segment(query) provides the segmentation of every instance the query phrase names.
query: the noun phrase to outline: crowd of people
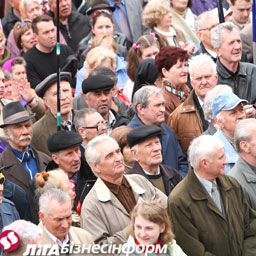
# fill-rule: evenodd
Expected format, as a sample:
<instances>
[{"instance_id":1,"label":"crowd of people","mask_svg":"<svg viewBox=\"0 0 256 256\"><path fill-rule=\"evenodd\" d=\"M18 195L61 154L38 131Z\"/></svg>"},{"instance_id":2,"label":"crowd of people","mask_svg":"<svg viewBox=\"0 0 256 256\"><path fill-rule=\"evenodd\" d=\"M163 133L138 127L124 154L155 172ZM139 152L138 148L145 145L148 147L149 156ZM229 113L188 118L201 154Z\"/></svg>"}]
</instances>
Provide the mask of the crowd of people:
<instances>
[{"instance_id":1,"label":"crowd of people","mask_svg":"<svg viewBox=\"0 0 256 256\"><path fill-rule=\"evenodd\" d=\"M220 23L217 1L175 0L59 0L59 7L56 0L3 0L0 5L0 231L15 231L20 239L18 247L12 251L6 249L0 240L0 255L58 255L55 250L66 255L96 255L233 256L256 256L256 70L252 44L252 0L222 0L224 21ZM59 22L56 17L59 9Z\"/></svg>"}]
</instances>

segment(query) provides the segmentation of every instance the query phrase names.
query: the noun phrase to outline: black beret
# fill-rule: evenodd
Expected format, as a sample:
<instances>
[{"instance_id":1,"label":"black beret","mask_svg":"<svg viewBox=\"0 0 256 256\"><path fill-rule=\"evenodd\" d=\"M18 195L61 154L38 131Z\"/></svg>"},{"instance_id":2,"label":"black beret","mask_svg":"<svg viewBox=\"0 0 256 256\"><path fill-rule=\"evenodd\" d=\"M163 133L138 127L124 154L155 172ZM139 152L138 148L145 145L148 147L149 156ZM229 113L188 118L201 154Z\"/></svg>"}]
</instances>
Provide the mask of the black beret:
<instances>
[{"instance_id":1,"label":"black beret","mask_svg":"<svg viewBox=\"0 0 256 256\"><path fill-rule=\"evenodd\" d=\"M54 73L48 76L35 87L35 91L39 97L44 97L44 95L47 89L53 84L57 82L57 73ZM63 80L67 81L71 83L72 79L71 73L69 72L60 72L60 81L64 81Z\"/></svg>"},{"instance_id":2,"label":"black beret","mask_svg":"<svg viewBox=\"0 0 256 256\"><path fill-rule=\"evenodd\" d=\"M127 134L127 139L129 147L131 148L137 144L144 141L149 138L156 136L160 137L162 133L161 127L160 129L159 127L152 125L143 125L135 128Z\"/></svg>"},{"instance_id":3,"label":"black beret","mask_svg":"<svg viewBox=\"0 0 256 256\"><path fill-rule=\"evenodd\" d=\"M95 76L90 76L86 79L83 81L82 86L83 93L86 94L89 92L94 91L106 90L111 89L114 87L114 81L110 78L106 76L102 75L93 75Z\"/></svg>"},{"instance_id":4,"label":"black beret","mask_svg":"<svg viewBox=\"0 0 256 256\"><path fill-rule=\"evenodd\" d=\"M81 136L78 133L70 131L59 131L49 136L49 137L47 141L48 149L51 153L57 152L62 150L76 146L81 144L83 140Z\"/></svg>"}]
</instances>

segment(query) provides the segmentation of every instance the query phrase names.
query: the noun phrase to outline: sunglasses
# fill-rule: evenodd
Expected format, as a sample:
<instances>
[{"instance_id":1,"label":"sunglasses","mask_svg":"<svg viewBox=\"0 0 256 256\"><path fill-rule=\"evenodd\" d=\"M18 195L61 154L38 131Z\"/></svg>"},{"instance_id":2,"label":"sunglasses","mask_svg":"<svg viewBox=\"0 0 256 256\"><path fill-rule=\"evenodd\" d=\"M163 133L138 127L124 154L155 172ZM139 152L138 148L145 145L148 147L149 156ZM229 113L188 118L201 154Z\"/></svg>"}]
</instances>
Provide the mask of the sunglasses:
<instances>
[{"instance_id":1,"label":"sunglasses","mask_svg":"<svg viewBox=\"0 0 256 256\"><path fill-rule=\"evenodd\" d=\"M108 10L102 9L103 10L98 10L94 11L93 16L97 16L103 13L108 15L111 16L112 16L112 12Z\"/></svg>"},{"instance_id":2,"label":"sunglasses","mask_svg":"<svg viewBox=\"0 0 256 256\"><path fill-rule=\"evenodd\" d=\"M29 19L24 19L26 20L21 20L17 27L19 28L17 29L20 29L26 25L27 23L31 23L33 22Z\"/></svg>"},{"instance_id":3,"label":"sunglasses","mask_svg":"<svg viewBox=\"0 0 256 256\"><path fill-rule=\"evenodd\" d=\"M5 182L5 177L1 172L0 174L0 183L2 186Z\"/></svg>"}]
</instances>

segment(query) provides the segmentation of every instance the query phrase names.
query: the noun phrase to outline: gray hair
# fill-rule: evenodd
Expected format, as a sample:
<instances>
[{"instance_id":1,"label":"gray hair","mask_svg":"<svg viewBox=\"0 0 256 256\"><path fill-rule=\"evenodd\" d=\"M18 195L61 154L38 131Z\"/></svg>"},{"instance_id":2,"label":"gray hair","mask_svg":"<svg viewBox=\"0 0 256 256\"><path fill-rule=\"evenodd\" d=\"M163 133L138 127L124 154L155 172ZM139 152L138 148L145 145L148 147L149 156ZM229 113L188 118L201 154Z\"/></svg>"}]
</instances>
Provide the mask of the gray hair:
<instances>
[{"instance_id":1,"label":"gray hair","mask_svg":"<svg viewBox=\"0 0 256 256\"><path fill-rule=\"evenodd\" d=\"M212 89L208 91L204 99L204 115L206 120L212 120L213 118L212 107L212 103L215 98L220 95L227 93L232 93L233 91L231 87L227 85L217 85Z\"/></svg>"},{"instance_id":2,"label":"gray hair","mask_svg":"<svg viewBox=\"0 0 256 256\"><path fill-rule=\"evenodd\" d=\"M80 110L76 113L74 121L76 130L81 127L86 126L87 126L87 119L86 121L87 115L89 115L97 112L96 109L90 108L85 108Z\"/></svg>"},{"instance_id":3,"label":"gray hair","mask_svg":"<svg viewBox=\"0 0 256 256\"><path fill-rule=\"evenodd\" d=\"M211 19L214 16L217 20L218 16L216 14L211 11L205 11L195 18L195 22L194 27L195 25L195 30L196 32L201 30L204 29L205 29L205 22L207 19Z\"/></svg>"},{"instance_id":4,"label":"gray hair","mask_svg":"<svg viewBox=\"0 0 256 256\"><path fill-rule=\"evenodd\" d=\"M149 97L151 97L153 95L162 95L162 89L155 87L157 86L151 85L146 85L148 86L144 86L141 88L134 94L132 107L137 114L137 107L139 104L144 108L146 108L148 106L149 102Z\"/></svg>"},{"instance_id":5,"label":"gray hair","mask_svg":"<svg viewBox=\"0 0 256 256\"><path fill-rule=\"evenodd\" d=\"M193 140L189 147L188 152L188 154L191 166L196 170L199 168L201 160L205 159L211 162L214 154L216 151L216 147L219 149L224 147L224 145L220 139L216 137L209 135L202 135L197 138Z\"/></svg>"},{"instance_id":6,"label":"gray hair","mask_svg":"<svg viewBox=\"0 0 256 256\"><path fill-rule=\"evenodd\" d=\"M72 200L68 194L68 193L60 189L53 188L46 191L40 196L39 201L39 209L46 217L49 215L50 211L50 207L49 207L51 199L52 200L56 200L58 204L63 204L67 202L67 201L70 202L71 209L72 207Z\"/></svg>"},{"instance_id":7,"label":"gray hair","mask_svg":"<svg viewBox=\"0 0 256 256\"><path fill-rule=\"evenodd\" d=\"M254 131L255 133L256 127L256 119L250 118L248 119L238 120L236 125L234 138L235 142L236 148L239 153L243 151L242 150L240 147L240 142L243 141L250 141L252 138L252 132L250 131L253 127L255 129Z\"/></svg>"},{"instance_id":8,"label":"gray hair","mask_svg":"<svg viewBox=\"0 0 256 256\"><path fill-rule=\"evenodd\" d=\"M236 30L237 30L232 22L225 22L220 24L211 30L211 41L213 48L217 48L217 49L221 48L223 40L222 35L222 31L225 30L231 32L235 29Z\"/></svg>"},{"instance_id":9,"label":"gray hair","mask_svg":"<svg viewBox=\"0 0 256 256\"><path fill-rule=\"evenodd\" d=\"M40 6L40 4L39 0L24 0L24 6L26 10L27 10L29 6L31 3L31 2L35 2L39 4Z\"/></svg>"},{"instance_id":10,"label":"gray hair","mask_svg":"<svg viewBox=\"0 0 256 256\"><path fill-rule=\"evenodd\" d=\"M189 67L189 72L191 80L193 80L193 68L196 67L200 67L204 65L205 65L209 64L207 65L211 66L212 70L215 76L216 72L217 73L216 69L216 65L212 59L208 54L201 54L194 56L188 61Z\"/></svg>"},{"instance_id":11,"label":"gray hair","mask_svg":"<svg viewBox=\"0 0 256 256\"><path fill-rule=\"evenodd\" d=\"M36 243L37 240L39 235L42 233L42 230L36 225L29 221L21 220L17 220L4 227L3 231L8 230L12 230L16 232L24 244L32 244Z\"/></svg>"}]
</instances>

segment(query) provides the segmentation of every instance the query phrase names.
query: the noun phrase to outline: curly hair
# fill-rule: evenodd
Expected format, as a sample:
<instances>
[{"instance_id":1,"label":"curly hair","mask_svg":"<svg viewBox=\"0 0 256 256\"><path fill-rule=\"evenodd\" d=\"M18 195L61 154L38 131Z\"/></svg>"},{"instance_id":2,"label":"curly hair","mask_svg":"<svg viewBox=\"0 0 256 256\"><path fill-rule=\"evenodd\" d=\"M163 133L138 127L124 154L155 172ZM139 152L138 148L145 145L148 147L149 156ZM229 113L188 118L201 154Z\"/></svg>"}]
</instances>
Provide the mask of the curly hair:
<instances>
[{"instance_id":1,"label":"curly hair","mask_svg":"<svg viewBox=\"0 0 256 256\"><path fill-rule=\"evenodd\" d=\"M172 228L170 220L166 211L161 204L155 201L142 201L136 205L131 214L131 221L128 230L128 235L132 235L135 239L135 234L134 232L135 228L134 223L135 225L135 220L137 216L140 216L145 219L152 222L157 224L160 225L164 224L166 226L165 227L164 231L160 234L158 242L162 245L167 244L171 244L174 238L174 235L172 231Z\"/></svg>"},{"instance_id":2,"label":"curly hair","mask_svg":"<svg viewBox=\"0 0 256 256\"><path fill-rule=\"evenodd\" d=\"M143 13L143 21L144 25L151 29L152 29L157 26L160 22L164 15L165 16L168 12L169 7L170 9L170 1L166 0L151 0L145 7Z\"/></svg>"}]
</instances>

